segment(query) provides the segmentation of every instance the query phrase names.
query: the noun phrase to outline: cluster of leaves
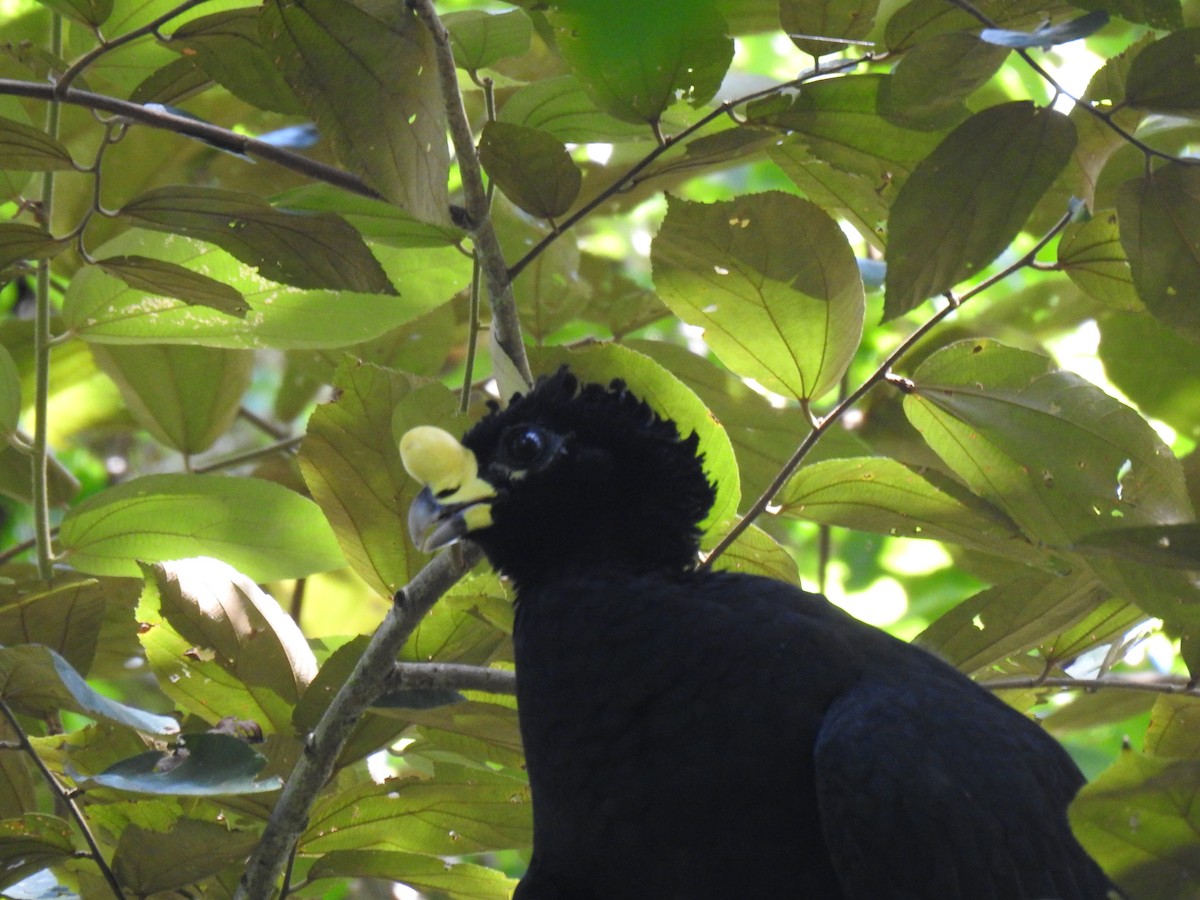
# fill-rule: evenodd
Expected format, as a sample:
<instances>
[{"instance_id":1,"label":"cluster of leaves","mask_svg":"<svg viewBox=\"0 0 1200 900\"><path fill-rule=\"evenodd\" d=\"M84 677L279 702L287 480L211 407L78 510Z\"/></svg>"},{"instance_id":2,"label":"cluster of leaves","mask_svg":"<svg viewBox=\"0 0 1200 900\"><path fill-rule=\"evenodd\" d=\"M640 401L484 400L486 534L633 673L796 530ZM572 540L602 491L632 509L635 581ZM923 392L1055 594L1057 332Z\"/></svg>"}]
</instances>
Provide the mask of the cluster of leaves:
<instances>
[{"instance_id":1,"label":"cluster of leaves","mask_svg":"<svg viewBox=\"0 0 1200 900\"><path fill-rule=\"evenodd\" d=\"M375 642L358 636L427 562L405 539L405 511L416 490L400 466L395 437L416 423L463 430L492 374L504 393L565 362L587 380L621 379L700 440L719 493L704 539L716 563L796 581L810 526L940 542L981 589L928 608L919 641L1031 709L1089 653L1112 680L1134 630L1156 617L1194 672L1200 659L1200 534L1193 523L1200 494L1200 165L1185 155L1199 137L1200 35L1177 0L1122 0L1109 16L1063 0L912 0L883 9L870 0L564 0L475 9L471 3L377 0L235 1L29 0L3 22L0 66L0 281L12 313L0 325L0 486L9 515L0 560L0 704L9 749L0 753L0 880L14 896L155 894L191 887L231 896L263 833L290 848L286 891L316 897L354 877L400 881L432 897L505 898L529 837L529 807L513 705L503 694L398 685L350 728L333 729L363 671ZM1200 886L1200 750L1186 678L1160 677L1143 693L1103 691L1047 718L1062 733L1151 711L1152 725L1082 795L1071 814L1081 840L1135 898L1182 897ZM479 572L454 586L423 619L393 606L400 660L509 668L511 615L503 584ZM1100 359L1129 404L1053 362L1054 343L1098 330ZM1069 99L1050 73L1051 47L1090 35L1098 66L1082 96ZM277 801L280 784L324 753L324 775ZM780 76L782 33L814 68ZM649 215L661 216L647 259L635 253ZM241 895L266 895L251 876Z\"/></svg>"}]
</instances>

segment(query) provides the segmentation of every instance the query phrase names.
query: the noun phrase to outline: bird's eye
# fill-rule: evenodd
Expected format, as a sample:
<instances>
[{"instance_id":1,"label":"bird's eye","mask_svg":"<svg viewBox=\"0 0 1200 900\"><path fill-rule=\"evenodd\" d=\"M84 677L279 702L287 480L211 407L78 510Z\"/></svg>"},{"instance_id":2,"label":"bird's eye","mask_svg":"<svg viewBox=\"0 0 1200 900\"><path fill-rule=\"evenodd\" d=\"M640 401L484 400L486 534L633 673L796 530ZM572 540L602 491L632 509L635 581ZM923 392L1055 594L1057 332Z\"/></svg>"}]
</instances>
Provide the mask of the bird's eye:
<instances>
[{"instance_id":1,"label":"bird's eye","mask_svg":"<svg viewBox=\"0 0 1200 900\"><path fill-rule=\"evenodd\" d=\"M536 426L522 425L509 430L501 439L504 461L512 467L523 469L531 467L544 460L555 445L554 436Z\"/></svg>"}]
</instances>

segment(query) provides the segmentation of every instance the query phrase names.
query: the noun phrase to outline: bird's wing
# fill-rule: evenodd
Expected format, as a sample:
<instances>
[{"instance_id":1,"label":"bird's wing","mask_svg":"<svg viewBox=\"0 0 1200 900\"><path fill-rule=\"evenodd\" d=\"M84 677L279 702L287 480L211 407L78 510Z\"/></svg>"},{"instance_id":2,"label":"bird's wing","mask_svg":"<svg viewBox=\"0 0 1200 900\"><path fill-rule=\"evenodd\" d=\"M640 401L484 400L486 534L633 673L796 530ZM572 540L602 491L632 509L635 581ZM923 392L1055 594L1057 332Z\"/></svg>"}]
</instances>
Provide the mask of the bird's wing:
<instances>
[{"instance_id":1,"label":"bird's wing","mask_svg":"<svg viewBox=\"0 0 1200 900\"><path fill-rule=\"evenodd\" d=\"M907 900L1103 900L1108 882L1071 836L1064 811L1082 778L1059 746L1031 722L931 659L928 666L918 663L911 679L868 675L840 697L824 716L815 749L815 774L822 826L831 858L848 900L884 897Z\"/></svg>"}]
</instances>

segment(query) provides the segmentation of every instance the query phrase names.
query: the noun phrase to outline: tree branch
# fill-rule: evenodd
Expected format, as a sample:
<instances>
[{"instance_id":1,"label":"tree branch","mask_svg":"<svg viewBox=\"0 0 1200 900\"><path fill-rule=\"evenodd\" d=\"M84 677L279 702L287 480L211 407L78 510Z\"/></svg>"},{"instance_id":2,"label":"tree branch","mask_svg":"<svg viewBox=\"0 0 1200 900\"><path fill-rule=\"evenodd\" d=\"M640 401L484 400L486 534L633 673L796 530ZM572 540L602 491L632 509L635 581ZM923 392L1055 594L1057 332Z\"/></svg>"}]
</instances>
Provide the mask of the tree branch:
<instances>
[{"instance_id":1,"label":"tree branch","mask_svg":"<svg viewBox=\"0 0 1200 900\"><path fill-rule=\"evenodd\" d=\"M409 0L409 4L433 38L447 121L462 180L469 229L487 286L492 312L492 337L527 387L532 384L532 376L525 350L509 272L490 215L490 205L472 131L463 103L449 34L433 7L432 0Z\"/></svg>"},{"instance_id":2,"label":"tree branch","mask_svg":"<svg viewBox=\"0 0 1200 900\"><path fill-rule=\"evenodd\" d=\"M1133 675L1118 678L1110 677L1089 679L1064 677L1023 676L1000 678L977 682L989 691L1010 690L1026 690L1044 688L1092 691L1110 688L1168 694L1176 694L1200 697L1200 689L1189 679L1182 676Z\"/></svg>"},{"instance_id":3,"label":"tree branch","mask_svg":"<svg viewBox=\"0 0 1200 900\"><path fill-rule=\"evenodd\" d=\"M314 179L360 195L378 199L379 194L354 175L276 146L205 122L174 114L158 105L143 105L70 87L60 91L54 85L0 78L0 95L20 96L51 102L55 100L88 109L110 113L137 123L196 139L236 154L243 154L271 162Z\"/></svg>"},{"instance_id":4,"label":"tree branch","mask_svg":"<svg viewBox=\"0 0 1200 900\"><path fill-rule=\"evenodd\" d=\"M235 900L266 900L273 895L278 880L291 851L306 826L309 811L334 770L337 757L364 711L384 692L392 675L395 657L418 623L439 597L482 558L480 551L471 544L459 544L435 558L395 595L393 605L351 674L306 740L305 751L286 782L259 843L249 861L235 893Z\"/></svg>"},{"instance_id":5,"label":"tree branch","mask_svg":"<svg viewBox=\"0 0 1200 900\"><path fill-rule=\"evenodd\" d=\"M469 690L511 695L516 693L516 676L514 671L480 666L446 663L424 663L396 662L388 679L387 691L412 690Z\"/></svg>"}]
</instances>

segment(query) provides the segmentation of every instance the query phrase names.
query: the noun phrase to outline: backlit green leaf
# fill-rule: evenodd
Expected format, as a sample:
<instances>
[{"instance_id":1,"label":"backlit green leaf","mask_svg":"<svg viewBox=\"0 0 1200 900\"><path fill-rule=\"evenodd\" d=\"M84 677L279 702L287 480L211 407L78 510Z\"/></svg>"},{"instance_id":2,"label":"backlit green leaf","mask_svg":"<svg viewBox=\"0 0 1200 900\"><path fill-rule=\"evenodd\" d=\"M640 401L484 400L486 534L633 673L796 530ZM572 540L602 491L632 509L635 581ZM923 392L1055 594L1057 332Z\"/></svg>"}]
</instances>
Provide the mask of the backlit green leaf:
<instances>
[{"instance_id":1,"label":"backlit green leaf","mask_svg":"<svg viewBox=\"0 0 1200 900\"><path fill-rule=\"evenodd\" d=\"M968 32L951 32L931 37L903 55L891 75L881 86L879 112L887 119L905 127L935 130L952 127L970 115L963 101L990 79L1006 59L1009 50L982 41Z\"/></svg>"},{"instance_id":2,"label":"backlit green leaf","mask_svg":"<svg viewBox=\"0 0 1200 900\"><path fill-rule=\"evenodd\" d=\"M480 10L466 10L443 15L442 20L450 35L456 65L473 72L492 65L502 59L520 56L529 51L533 29L528 16L521 10L491 13Z\"/></svg>"},{"instance_id":3,"label":"backlit green leaf","mask_svg":"<svg viewBox=\"0 0 1200 900\"><path fill-rule=\"evenodd\" d=\"M987 340L957 342L930 356L914 373L915 389L904 398L904 413L938 455L975 493L1004 510L1029 538L1062 548L1087 534L1114 528L1190 521L1192 517L1181 470L1170 450L1138 414L1071 372L1055 370L1050 359Z\"/></svg>"},{"instance_id":4,"label":"backlit green leaf","mask_svg":"<svg viewBox=\"0 0 1200 900\"><path fill-rule=\"evenodd\" d=\"M346 850L327 853L312 866L307 875L310 880L343 877L371 878L402 882L411 888L435 896L452 896L458 900L508 900L516 882L495 869L468 863L447 864L439 859L425 855L381 850Z\"/></svg>"},{"instance_id":5,"label":"backlit green leaf","mask_svg":"<svg viewBox=\"0 0 1200 900\"><path fill-rule=\"evenodd\" d=\"M651 5L635 0L611 0L601 5L585 0L562 0L547 15L555 29L560 51L600 108L623 121L657 123L665 109L681 98L696 106L706 103L719 87L733 55L733 42L727 35L725 22L709 0L659 0Z\"/></svg>"},{"instance_id":6,"label":"backlit green leaf","mask_svg":"<svg viewBox=\"0 0 1200 900\"><path fill-rule=\"evenodd\" d=\"M948 136L928 158L918 165L893 204L888 241L885 317L892 318L906 313L927 298L949 289L987 265L1015 239L1038 201L1068 162L1075 145L1075 128L1065 115L1022 101L991 107L971 117Z\"/></svg>"},{"instance_id":7,"label":"backlit green leaf","mask_svg":"<svg viewBox=\"0 0 1200 900\"><path fill-rule=\"evenodd\" d=\"M1100 339L1099 356L1111 381L1144 412L1186 433L1200 421L1200 357L1196 344L1147 313L1104 316L1100 321ZM1147 359L1147 348L1153 348L1153 359Z\"/></svg>"},{"instance_id":8,"label":"backlit green leaf","mask_svg":"<svg viewBox=\"0 0 1200 900\"><path fill-rule=\"evenodd\" d=\"M1135 292L1129 264L1120 242L1118 220L1114 210L1097 211L1087 222L1069 224L1065 229L1058 245L1058 263L1071 280L1089 295L1116 309L1127 310L1141 309L1142 305Z\"/></svg>"},{"instance_id":9,"label":"backlit green leaf","mask_svg":"<svg viewBox=\"0 0 1200 900\"><path fill-rule=\"evenodd\" d=\"M498 121L534 128L552 135L565 142L579 143L624 141L648 138L645 126L623 122L601 111L574 75L564 75L536 81L522 87L508 99L499 112Z\"/></svg>"},{"instance_id":10,"label":"backlit green leaf","mask_svg":"<svg viewBox=\"0 0 1200 900\"><path fill-rule=\"evenodd\" d=\"M113 0L39 0L43 5L74 20L89 26L98 26L104 23L112 13L113 7Z\"/></svg>"},{"instance_id":11,"label":"backlit green leaf","mask_svg":"<svg viewBox=\"0 0 1200 900\"><path fill-rule=\"evenodd\" d=\"M837 224L819 207L792 195L774 192L706 205L670 198L667 217L652 248L655 284L663 301L686 322L705 329L705 339L724 363L740 375L753 378L772 391L802 399L818 399L837 384L856 349L862 332L865 302L862 284L852 251Z\"/></svg>"},{"instance_id":12,"label":"backlit green leaf","mask_svg":"<svg viewBox=\"0 0 1200 900\"><path fill-rule=\"evenodd\" d=\"M173 822L166 831L152 830L131 824L123 828L112 862L113 871L123 886L141 896L170 891L181 891L193 883L233 865L242 863L257 843L258 836L254 831L232 829L225 824L182 817Z\"/></svg>"},{"instance_id":13,"label":"backlit green leaf","mask_svg":"<svg viewBox=\"0 0 1200 900\"><path fill-rule=\"evenodd\" d=\"M1076 543L1075 548L1085 554L1096 554L1131 560L1155 567L1200 571L1200 525L1184 524L1117 529L1085 536Z\"/></svg>"},{"instance_id":14,"label":"backlit green leaf","mask_svg":"<svg viewBox=\"0 0 1200 900\"><path fill-rule=\"evenodd\" d=\"M0 344L0 443L15 432L21 411L21 385L20 374L11 354L6 347Z\"/></svg>"},{"instance_id":15,"label":"backlit green leaf","mask_svg":"<svg viewBox=\"0 0 1200 900\"><path fill-rule=\"evenodd\" d=\"M1106 861L1106 871L1129 895L1148 900L1166 900L1192 894L1200 887L1200 856L1195 851L1200 828L1200 762L1193 760L1156 759L1128 749L1108 770L1081 791L1069 809L1073 831L1088 852Z\"/></svg>"},{"instance_id":16,"label":"backlit green leaf","mask_svg":"<svg viewBox=\"0 0 1200 900\"><path fill-rule=\"evenodd\" d=\"M300 453L300 466L310 492L325 514L350 565L379 595L390 598L429 559L412 545L407 532L407 509L421 487L403 469L393 428L394 416L403 419L402 431L419 424L433 424L449 428L456 403L452 393L436 384L414 390L412 379L400 373L347 359L334 375L335 396L312 414Z\"/></svg>"},{"instance_id":17,"label":"backlit green leaf","mask_svg":"<svg viewBox=\"0 0 1200 900\"><path fill-rule=\"evenodd\" d=\"M66 242L54 238L39 228L21 223L5 222L0 224L0 272L23 260L45 259L52 257L65 248Z\"/></svg>"},{"instance_id":18,"label":"backlit green leaf","mask_svg":"<svg viewBox=\"0 0 1200 900\"><path fill-rule=\"evenodd\" d=\"M12 885L44 869L72 858L76 854L71 825L66 821L55 816L31 813L17 818L5 819L0 822L0 883Z\"/></svg>"},{"instance_id":19,"label":"backlit green leaf","mask_svg":"<svg viewBox=\"0 0 1200 900\"><path fill-rule=\"evenodd\" d=\"M129 410L137 421L163 443L185 454L195 454L207 450L232 424L238 414L243 396L249 387L253 371L254 360L252 352L193 346L112 346L94 345L92 351L99 365L116 383Z\"/></svg>"},{"instance_id":20,"label":"backlit green leaf","mask_svg":"<svg viewBox=\"0 0 1200 900\"><path fill-rule=\"evenodd\" d=\"M126 204L120 212L142 226L210 241L256 269L265 277L301 287L394 294L395 289L359 234L342 219L332 213L308 213L276 209L255 196L222 189L178 186L153 189Z\"/></svg>"},{"instance_id":21,"label":"backlit green leaf","mask_svg":"<svg viewBox=\"0 0 1200 900\"><path fill-rule=\"evenodd\" d=\"M877 0L785 0L781 0L779 16L780 25L791 40L805 53L816 56L845 51L855 41L866 37L871 30L879 4ZM848 39L844 41L826 41L815 39L816 36Z\"/></svg>"},{"instance_id":22,"label":"backlit green leaf","mask_svg":"<svg viewBox=\"0 0 1200 900\"><path fill-rule=\"evenodd\" d=\"M34 579L0 584L0 644L10 646L25 644L39 644L56 651L77 671L88 672L92 665L106 610L106 596L104 588L97 580L74 573L58 574L50 584Z\"/></svg>"},{"instance_id":23,"label":"backlit green leaf","mask_svg":"<svg viewBox=\"0 0 1200 900\"><path fill-rule=\"evenodd\" d=\"M1180 331L1193 340L1200 340L1200 169L1170 162L1142 178L1127 182L1120 189L1117 203L1120 220L1120 237L1129 261L1138 295L1152 314L1169 326Z\"/></svg>"},{"instance_id":24,"label":"backlit green leaf","mask_svg":"<svg viewBox=\"0 0 1200 900\"><path fill-rule=\"evenodd\" d=\"M73 168L72 158L68 150L59 142L41 130L11 119L0 117L0 167L9 169L33 171L48 171L69 169Z\"/></svg>"},{"instance_id":25,"label":"backlit green leaf","mask_svg":"<svg viewBox=\"0 0 1200 900\"><path fill-rule=\"evenodd\" d=\"M341 159L385 197L425 222L446 223L449 213L448 186L449 154L445 134L446 123L431 35L405 5L382 0L271 0L264 7L260 24L267 49L323 134L329 137Z\"/></svg>"},{"instance_id":26,"label":"backlit green leaf","mask_svg":"<svg viewBox=\"0 0 1200 900\"><path fill-rule=\"evenodd\" d=\"M582 174L560 140L545 132L502 122L489 122L484 128L479 144L480 162L502 192L520 208L537 217L550 219L567 213L577 197L582 183Z\"/></svg>"},{"instance_id":27,"label":"backlit green leaf","mask_svg":"<svg viewBox=\"0 0 1200 900\"><path fill-rule=\"evenodd\" d=\"M143 476L101 491L71 510L62 522L59 537L64 552L75 567L90 574L139 575L138 560L155 562L199 556L215 556L259 582L295 578L345 565L331 530L315 503L274 483L251 478L179 474Z\"/></svg>"}]
</instances>

